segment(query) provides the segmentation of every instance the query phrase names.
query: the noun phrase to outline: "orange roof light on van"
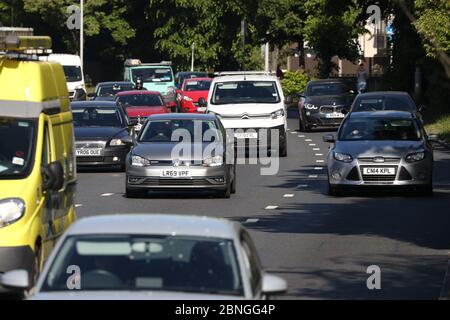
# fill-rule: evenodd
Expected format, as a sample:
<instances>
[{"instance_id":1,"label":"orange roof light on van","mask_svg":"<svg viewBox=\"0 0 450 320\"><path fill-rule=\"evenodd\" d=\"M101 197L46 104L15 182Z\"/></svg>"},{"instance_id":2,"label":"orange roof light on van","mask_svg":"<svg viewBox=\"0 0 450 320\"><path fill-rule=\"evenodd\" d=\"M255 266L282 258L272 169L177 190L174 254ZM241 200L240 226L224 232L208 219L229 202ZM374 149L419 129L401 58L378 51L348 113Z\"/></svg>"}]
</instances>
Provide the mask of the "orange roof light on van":
<instances>
[{"instance_id":1,"label":"orange roof light on van","mask_svg":"<svg viewBox=\"0 0 450 320\"><path fill-rule=\"evenodd\" d=\"M50 49L52 45L52 41L50 37L46 36L21 36L9 35L4 38L0 40L0 51L12 52L25 53L31 53L44 52Z\"/></svg>"}]
</instances>

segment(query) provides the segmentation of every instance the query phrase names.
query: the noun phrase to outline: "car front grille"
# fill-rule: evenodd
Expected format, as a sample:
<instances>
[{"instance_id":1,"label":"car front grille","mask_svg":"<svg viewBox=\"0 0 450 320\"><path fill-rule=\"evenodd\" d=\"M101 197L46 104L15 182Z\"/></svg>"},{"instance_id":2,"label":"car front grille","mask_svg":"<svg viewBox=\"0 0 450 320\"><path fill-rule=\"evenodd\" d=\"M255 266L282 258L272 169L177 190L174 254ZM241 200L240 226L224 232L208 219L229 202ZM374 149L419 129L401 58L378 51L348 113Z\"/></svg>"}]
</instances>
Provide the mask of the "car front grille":
<instances>
[{"instance_id":1,"label":"car front grille","mask_svg":"<svg viewBox=\"0 0 450 320\"><path fill-rule=\"evenodd\" d=\"M400 162L400 158L396 157L359 157L358 160L361 163L381 163L379 164L388 163L398 163ZM377 159L381 159L383 160L382 162L378 162Z\"/></svg>"},{"instance_id":2,"label":"car front grille","mask_svg":"<svg viewBox=\"0 0 450 320\"><path fill-rule=\"evenodd\" d=\"M321 106L319 110L320 110L321 113L331 113L336 112L341 113L343 109L347 109L348 111L348 107L346 106L338 105L340 106L333 106L323 105L325 106Z\"/></svg>"},{"instance_id":3,"label":"car front grille","mask_svg":"<svg viewBox=\"0 0 450 320\"><path fill-rule=\"evenodd\" d=\"M269 114L242 114L240 115L234 114L230 115L221 115L219 116L223 119L232 120L241 120L260 119L268 119L272 116Z\"/></svg>"},{"instance_id":4,"label":"car front grille","mask_svg":"<svg viewBox=\"0 0 450 320\"><path fill-rule=\"evenodd\" d=\"M98 157L94 156L92 157L86 156L84 157L77 157L76 161L78 162L76 163L96 162L104 162L104 157Z\"/></svg>"}]
</instances>

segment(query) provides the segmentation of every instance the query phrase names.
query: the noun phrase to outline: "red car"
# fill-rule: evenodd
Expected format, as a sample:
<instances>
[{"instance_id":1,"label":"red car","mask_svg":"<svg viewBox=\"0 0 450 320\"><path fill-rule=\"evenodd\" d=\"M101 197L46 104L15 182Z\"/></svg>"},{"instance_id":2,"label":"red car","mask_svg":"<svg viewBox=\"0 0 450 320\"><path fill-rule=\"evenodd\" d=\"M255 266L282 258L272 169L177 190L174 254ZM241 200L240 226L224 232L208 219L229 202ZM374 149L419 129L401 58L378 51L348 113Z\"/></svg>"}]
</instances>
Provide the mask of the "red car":
<instances>
[{"instance_id":1,"label":"red car","mask_svg":"<svg viewBox=\"0 0 450 320\"><path fill-rule=\"evenodd\" d=\"M136 130L138 132L148 116L155 114L171 113L171 108L165 105L164 101L160 93L146 90L135 90L133 91L126 91L117 93L115 100L118 105L122 106L130 121L130 124L134 124Z\"/></svg>"},{"instance_id":2,"label":"red car","mask_svg":"<svg viewBox=\"0 0 450 320\"><path fill-rule=\"evenodd\" d=\"M179 99L181 108L181 112L188 113L204 113L206 108L198 106L198 100L202 97L206 100L208 96L208 92L211 84L212 78L193 78L184 80L184 81L179 94Z\"/></svg>"}]
</instances>

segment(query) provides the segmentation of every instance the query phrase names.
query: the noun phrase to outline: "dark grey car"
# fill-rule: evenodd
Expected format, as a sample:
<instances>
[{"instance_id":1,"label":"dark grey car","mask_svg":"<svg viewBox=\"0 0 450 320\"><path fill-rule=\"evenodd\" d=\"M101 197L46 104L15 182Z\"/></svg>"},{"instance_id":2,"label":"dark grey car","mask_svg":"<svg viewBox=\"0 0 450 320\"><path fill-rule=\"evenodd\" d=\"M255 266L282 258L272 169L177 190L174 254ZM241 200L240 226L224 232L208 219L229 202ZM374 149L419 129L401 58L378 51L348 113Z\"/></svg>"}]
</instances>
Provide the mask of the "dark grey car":
<instances>
[{"instance_id":1,"label":"dark grey car","mask_svg":"<svg viewBox=\"0 0 450 320\"><path fill-rule=\"evenodd\" d=\"M228 136L220 121L216 116L205 114L161 114L150 116L146 121L127 158L126 165L126 197L135 197L141 195L149 190L174 189L201 189L218 193L222 197L229 198L231 193L236 193L236 162L233 145L233 137Z\"/></svg>"},{"instance_id":2,"label":"dark grey car","mask_svg":"<svg viewBox=\"0 0 450 320\"><path fill-rule=\"evenodd\" d=\"M428 137L421 122L413 113L394 111L380 111L376 112L352 112L346 117L338 131L337 139L331 134L324 135L324 141L333 143L328 153L328 169L329 191L330 195L337 195L345 187L350 188L374 186L404 188L412 189L427 195L432 194L433 152L431 142L435 137Z\"/></svg>"}]
</instances>

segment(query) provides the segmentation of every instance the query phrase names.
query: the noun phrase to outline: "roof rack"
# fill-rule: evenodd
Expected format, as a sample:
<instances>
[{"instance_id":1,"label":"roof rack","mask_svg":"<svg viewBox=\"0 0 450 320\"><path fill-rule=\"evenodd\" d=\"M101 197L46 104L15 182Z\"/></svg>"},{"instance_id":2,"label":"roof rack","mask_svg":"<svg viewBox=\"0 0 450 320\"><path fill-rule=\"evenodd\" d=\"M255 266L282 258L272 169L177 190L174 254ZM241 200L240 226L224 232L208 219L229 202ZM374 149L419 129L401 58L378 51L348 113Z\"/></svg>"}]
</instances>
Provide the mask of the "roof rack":
<instances>
[{"instance_id":1,"label":"roof rack","mask_svg":"<svg viewBox=\"0 0 450 320\"><path fill-rule=\"evenodd\" d=\"M215 72L214 75L217 76L225 76L244 75L265 75L272 76L276 74L270 71L223 71L221 72Z\"/></svg>"},{"instance_id":2,"label":"roof rack","mask_svg":"<svg viewBox=\"0 0 450 320\"><path fill-rule=\"evenodd\" d=\"M167 66L171 66L173 62L169 61L162 61L158 63L142 63L140 59L126 59L124 63L124 65L129 67L134 66L160 66L162 65Z\"/></svg>"}]
</instances>

